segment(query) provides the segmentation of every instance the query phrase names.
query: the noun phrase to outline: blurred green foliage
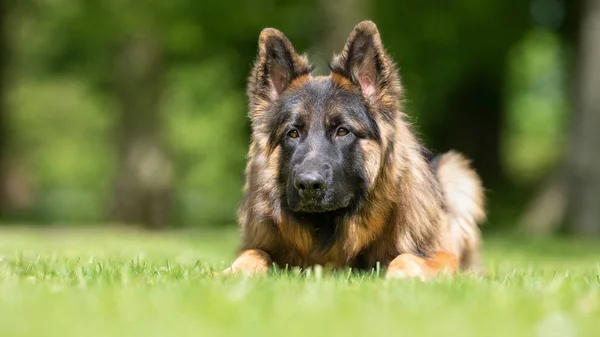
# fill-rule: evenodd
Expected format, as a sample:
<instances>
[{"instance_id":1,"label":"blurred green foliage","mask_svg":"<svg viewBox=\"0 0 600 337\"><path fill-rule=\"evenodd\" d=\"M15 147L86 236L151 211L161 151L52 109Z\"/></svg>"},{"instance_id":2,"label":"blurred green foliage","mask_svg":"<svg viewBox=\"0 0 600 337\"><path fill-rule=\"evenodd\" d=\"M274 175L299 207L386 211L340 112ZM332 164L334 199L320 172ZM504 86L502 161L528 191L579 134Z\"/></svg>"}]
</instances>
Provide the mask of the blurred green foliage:
<instances>
[{"instance_id":1,"label":"blurred green foliage","mask_svg":"<svg viewBox=\"0 0 600 337\"><path fill-rule=\"evenodd\" d=\"M549 171L559 158L566 141L566 128L568 105L565 89L566 85L565 63L560 41L557 36L546 30L536 29L528 33L512 51L509 66L509 96L503 146L506 169L512 178L521 182L537 182L544 177L544 172Z\"/></svg>"},{"instance_id":2,"label":"blurred green foliage","mask_svg":"<svg viewBox=\"0 0 600 337\"><path fill-rule=\"evenodd\" d=\"M11 2L9 21L11 66L7 75L9 82L10 123L15 145L36 190L34 205L16 218L26 221L105 222L107 201L111 196L116 164L116 152L113 133L118 121L116 96L111 92L114 50L130 36L141 33L154 35L166 49L167 67L162 109L163 133L175 164L175 207L173 213L173 224L200 226L234 222L236 208L240 201L249 130L246 112L245 81L256 53L257 36L262 28L270 26L283 30L300 52L307 51L314 60L326 60L343 46L344 40L324 51L320 43L332 24L322 2L314 0L157 1L87 0L26 0ZM379 26L384 43L398 63L406 90L406 105L426 143L439 151L447 150L438 135L455 116L448 108L448 95L473 74L483 73L501 84L503 101L502 148L503 178L526 185L533 182L552 166L560 152L564 130L566 103L564 92L562 43L550 28L532 26L529 1L401 1L380 0L366 3L368 10L362 17L374 20ZM466 129L457 131L469 142L477 142ZM487 180L486 185L493 186L496 182Z\"/></svg>"}]
</instances>

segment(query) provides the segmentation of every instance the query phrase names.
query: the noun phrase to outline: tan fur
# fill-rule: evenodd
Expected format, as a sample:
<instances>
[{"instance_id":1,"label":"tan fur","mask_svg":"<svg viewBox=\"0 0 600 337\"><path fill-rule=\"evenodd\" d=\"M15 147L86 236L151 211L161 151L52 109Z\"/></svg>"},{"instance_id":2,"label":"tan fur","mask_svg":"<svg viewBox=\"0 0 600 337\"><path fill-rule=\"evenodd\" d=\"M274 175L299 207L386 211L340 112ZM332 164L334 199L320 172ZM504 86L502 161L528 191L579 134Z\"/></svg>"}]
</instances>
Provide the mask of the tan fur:
<instances>
[{"instance_id":1,"label":"tan fur","mask_svg":"<svg viewBox=\"0 0 600 337\"><path fill-rule=\"evenodd\" d=\"M446 253L434 253L431 257L427 259L410 254L402 254L393 260L388 267L386 274L387 278L418 278L425 280L432 278L437 275L442 274L451 274L458 270L459 264L455 255Z\"/></svg>"},{"instance_id":2,"label":"tan fur","mask_svg":"<svg viewBox=\"0 0 600 337\"><path fill-rule=\"evenodd\" d=\"M455 249L461 252L461 267L478 271L482 268L480 258L481 233L477 225L485 220L484 203L485 199L483 187L479 177L471 167L469 161L459 153L452 151L441 156L438 160L436 166L438 178L446 200L447 215L451 231L454 237Z\"/></svg>"},{"instance_id":3,"label":"tan fur","mask_svg":"<svg viewBox=\"0 0 600 337\"><path fill-rule=\"evenodd\" d=\"M266 274L271 263L271 259L268 253L261 250L253 249L255 250L247 250L240 254L232 266L224 271L225 274L236 273L240 272L247 275L262 274Z\"/></svg>"},{"instance_id":4,"label":"tan fur","mask_svg":"<svg viewBox=\"0 0 600 337\"><path fill-rule=\"evenodd\" d=\"M371 269L378 261L385 267L389 266L388 277L402 276L428 278L443 270L455 272L459 261L461 269L471 269L477 261L480 238L477 223L484 219L484 196L479 178L462 156L453 152L443 155L437 163L437 174L421 155L422 146L412 131L400 104L402 89L395 65L384 50L378 30L374 23L366 21L357 25L351 33L342 52L333 58L331 75L317 78L311 76L307 58L296 54L291 44L281 32L271 28L266 29L260 34L258 58L248 82L249 106L253 129L246 170L245 197L239 212L242 240L240 255L230 269L251 272L268 260L280 265L307 267L317 264L335 267L362 266ZM369 185L367 199L356 214L346 219L340 237L326 253L320 251L309 229L297 223L281 209L282 190L278 183L279 148L268 148L269 133L265 113L282 92L295 90L309 81L328 80L343 89L359 94L363 73L371 74L375 64L381 65L374 85L362 91L368 101L370 114L380 128L381 142L364 140L360 143ZM293 69L282 68L271 58L273 46L287 48L293 57ZM363 54L355 48L367 45ZM284 78L279 88L273 83ZM362 59L353 59L357 55L367 55Z\"/></svg>"}]
</instances>

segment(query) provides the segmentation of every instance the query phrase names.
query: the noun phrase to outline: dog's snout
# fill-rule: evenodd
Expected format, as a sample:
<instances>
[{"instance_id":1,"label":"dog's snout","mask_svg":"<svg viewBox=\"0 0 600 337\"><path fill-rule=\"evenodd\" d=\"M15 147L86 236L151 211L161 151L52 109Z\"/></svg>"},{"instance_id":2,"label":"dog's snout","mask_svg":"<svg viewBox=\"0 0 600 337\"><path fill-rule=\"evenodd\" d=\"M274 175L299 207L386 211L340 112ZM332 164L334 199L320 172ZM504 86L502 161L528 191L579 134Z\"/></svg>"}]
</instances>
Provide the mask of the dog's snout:
<instances>
[{"instance_id":1,"label":"dog's snout","mask_svg":"<svg viewBox=\"0 0 600 337\"><path fill-rule=\"evenodd\" d=\"M325 191L326 185L325 180L323 176L317 172L313 171L314 172L300 173L297 175L294 182L294 186L302 197L306 197L315 196Z\"/></svg>"}]
</instances>

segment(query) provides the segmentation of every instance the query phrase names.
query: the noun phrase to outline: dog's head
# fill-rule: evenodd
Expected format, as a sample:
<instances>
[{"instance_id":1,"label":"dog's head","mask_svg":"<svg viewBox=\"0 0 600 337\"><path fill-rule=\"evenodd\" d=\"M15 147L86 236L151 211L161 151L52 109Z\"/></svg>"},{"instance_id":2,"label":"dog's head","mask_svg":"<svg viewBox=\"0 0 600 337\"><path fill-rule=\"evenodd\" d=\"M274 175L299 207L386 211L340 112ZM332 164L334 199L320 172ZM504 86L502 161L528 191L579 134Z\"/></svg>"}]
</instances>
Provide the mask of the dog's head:
<instances>
[{"instance_id":1,"label":"dog's head","mask_svg":"<svg viewBox=\"0 0 600 337\"><path fill-rule=\"evenodd\" d=\"M394 66L385 53L378 31L374 23L366 21L357 25L351 33L341 53L335 57L330 64L331 73L327 76L311 77L312 68L305 55L298 55L289 40L280 31L270 28L265 29L260 33L258 58L249 80L248 93L253 132L267 137L269 151L276 154L278 162L278 177L282 195L291 211L299 213L320 213L351 209L365 199L376 181L391 142L385 140L386 134L381 128L391 129L398 110L397 102L400 88Z\"/></svg>"}]
</instances>

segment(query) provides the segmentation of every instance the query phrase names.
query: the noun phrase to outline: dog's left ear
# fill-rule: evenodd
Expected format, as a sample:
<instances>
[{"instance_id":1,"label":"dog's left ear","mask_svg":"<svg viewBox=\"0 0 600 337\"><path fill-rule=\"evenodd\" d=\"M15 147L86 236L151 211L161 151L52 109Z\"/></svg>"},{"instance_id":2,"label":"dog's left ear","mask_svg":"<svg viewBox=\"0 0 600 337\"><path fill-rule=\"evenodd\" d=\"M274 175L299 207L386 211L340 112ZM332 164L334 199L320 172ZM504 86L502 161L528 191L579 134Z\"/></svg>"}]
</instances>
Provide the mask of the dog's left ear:
<instances>
[{"instance_id":1,"label":"dog's left ear","mask_svg":"<svg viewBox=\"0 0 600 337\"><path fill-rule=\"evenodd\" d=\"M388 56L385 50L376 24L371 21L364 21L355 26L350 34L341 53L335 56L330 64L330 68L332 72L344 76L361 89L364 98L370 103L374 103L383 92L392 96L398 96L401 90L396 67Z\"/></svg>"}]
</instances>

